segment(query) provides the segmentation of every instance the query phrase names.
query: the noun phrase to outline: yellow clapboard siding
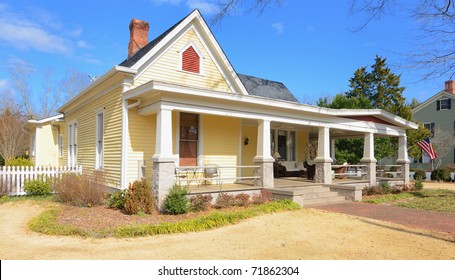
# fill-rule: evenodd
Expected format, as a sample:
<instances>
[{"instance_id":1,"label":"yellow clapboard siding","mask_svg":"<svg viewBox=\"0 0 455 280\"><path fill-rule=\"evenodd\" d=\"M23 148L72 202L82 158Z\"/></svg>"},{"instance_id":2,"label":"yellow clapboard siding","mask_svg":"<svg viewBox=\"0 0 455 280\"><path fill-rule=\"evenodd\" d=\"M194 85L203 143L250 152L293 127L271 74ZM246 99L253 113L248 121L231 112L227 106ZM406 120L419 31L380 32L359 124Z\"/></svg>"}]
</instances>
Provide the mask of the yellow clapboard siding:
<instances>
[{"instance_id":1,"label":"yellow clapboard siding","mask_svg":"<svg viewBox=\"0 0 455 280\"><path fill-rule=\"evenodd\" d=\"M306 131L297 131L296 136L296 160L299 161L305 161L306 157L305 159L308 149L308 132Z\"/></svg>"},{"instance_id":2,"label":"yellow clapboard siding","mask_svg":"<svg viewBox=\"0 0 455 280\"><path fill-rule=\"evenodd\" d=\"M133 87L136 87L153 80L157 81L161 81L193 87L202 88L226 92L231 92L230 88L216 66L214 62L211 58L208 52L197 36L193 29L189 29L179 40L141 74L135 79ZM202 54L203 58L201 58L201 74L198 74L186 72L180 70L181 64L181 51L190 41L195 44Z\"/></svg>"},{"instance_id":3,"label":"yellow clapboard siding","mask_svg":"<svg viewBox=\"0 0 455 280\"><path fill-rule=\"evenodd\" d=\"M114 187L120 187L121 169L121 160L122 126L121 122L122 118L122 102L120 88L102 96L73 112L70 112L65 115L65 123L62 130L64 141L64 159L66 164L68 161L68 125L77 121L77 164L83 166L84 172L92 172L95 167L95 153L96 131L96 114L102 111L104 112L104 152L103 171L105 171L108 185Z\"/></svg>"},{"instance_id":4,"label":"yellow clapboard siding","mask_svg":"<svg viewBox=\"0 0 455 280\"><path fill-rule=\"evenodd\" d=\"M35 155L34 159L35 165L40 166L54 166L58 165L57 158L57 133L56 129L53 129L52 124L48 123L43 125L36 128L38 137L35 137Z\"/></svg>"},{"instance_id":5,"label":"yellow clapboard siding","mask_svg":"<svg viewBox=\"0 0 455 280\"><path fill-rule=\"evenodd\" d=\"M257 144L257 126L243 126L242 129L242 165L244 166L248 166L255 165L253 161L253 159L256 155L257 149L256 150ZM253 176L254 174L254 169L250 168L244 168L246 169L242 169L242 176ZM249 140L248 145L244 145L243 142L247 136Z\"/></svg>"},{"instance_id":6,"label":"yellow clapboard siding","mask_svg":"<svg viewBox=\"0 0 455 280\"><path fill-rule=\"evenodd\" d=\"M226 117L203 115L203 161L204 165L210 165L212 164L222 166L238 166L239 140L239 119ZM221 177L237 177L237 169L221 169ZM231 180L229 181L225 181L225 183L230 183L235 181Z\"/></svg>"},{"instance_id":7,"label":"yellow clapboard siding","mask_svg":"<svg viewBox=\"0 0 455 280\"><path fill-rule=\"evenodd\" d=\"M143 160L146 166L145 175L147 180L151 182L153 169L152 168L152 161L151 159L154 153L155 147L156 121L156 114L148 116L141 116L137 114L137 109L133 109L128 112L129 121L128 125L129 135L128 155L127 176L127 182L130 183L138 179L139 179L138 168L138 161Z\"/></svg>"}]
</instances>

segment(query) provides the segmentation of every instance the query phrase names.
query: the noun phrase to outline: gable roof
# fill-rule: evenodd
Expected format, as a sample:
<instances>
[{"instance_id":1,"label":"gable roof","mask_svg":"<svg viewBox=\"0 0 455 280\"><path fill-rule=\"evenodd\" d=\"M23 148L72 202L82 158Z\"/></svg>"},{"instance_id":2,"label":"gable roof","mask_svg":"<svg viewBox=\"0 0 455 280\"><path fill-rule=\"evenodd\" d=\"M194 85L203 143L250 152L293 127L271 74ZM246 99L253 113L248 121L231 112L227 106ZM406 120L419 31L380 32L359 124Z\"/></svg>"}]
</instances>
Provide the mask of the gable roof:
<instances>
[{"instance_id":1,"label":"gable roof","mask_svg":"<svg viewBox=\"0 0 455 280\"><path fill-rule=\"evenodd\" d=\"M128 68L140 71L141 68L145 66L150 59L178 37L179 33L187 28L192 26L198 29L200 34L204 37L205 42L213 55L217 58L217 66L228 84L234 92L246 95L249 94L238 77L236 72L202 16L199 10L195 9L188 15L138 51L132 56L123 61L119 66Z\"/></svg>"},{"instance_id":2,"label":"gable roof","mask_svg":"<svg viewBox=\"0 0 455 280\"><path fill-rule=\"evenodd\" d=\"M284 100L285 101L298 102L297 98L291 93L283 83L264 79L256 77L246 75L242 74L238 74L238 76L244 85L250 95L260 96L267 98Z\"/></svg>"},{"instance_id":3,"label":"gable roof","mask_svg":"<svg viewBox=\"0 0 455 280\"><path fill-rule=\"evenodd\" d=\"M450 93L443 90L428 99L412 110L413 115L414 114L423 109L434 102L442 98L448 98L455 99L455 94Z\"/></svg>"}]
</instances>

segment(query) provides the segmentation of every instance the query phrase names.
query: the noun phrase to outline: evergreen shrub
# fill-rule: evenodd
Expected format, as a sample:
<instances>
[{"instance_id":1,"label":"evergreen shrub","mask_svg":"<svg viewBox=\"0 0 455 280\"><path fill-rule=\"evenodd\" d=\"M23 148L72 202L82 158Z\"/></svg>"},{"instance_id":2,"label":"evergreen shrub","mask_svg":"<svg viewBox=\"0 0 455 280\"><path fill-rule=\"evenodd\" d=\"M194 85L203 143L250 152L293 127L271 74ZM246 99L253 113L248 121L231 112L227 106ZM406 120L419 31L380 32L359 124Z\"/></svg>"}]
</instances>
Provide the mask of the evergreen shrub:
<instances>
[{"instance_id":1,"label":"evergreen shrub","mask_svg":"<svg viewBox=\"0 0 455 280\"><path fill-rule=\"evenodd\" d=\"M165 213L172 214L174 215L187 213L189 210L189 201L188 196L189 192L187 188L176 184L170 190L164 201L164 209Z\"/></svg>"},{"instance_id":2,"label":"evergreen shrub","mask_svg":"<svg viewBox=\"0 0 455 280\"><path fill-rule=\"evenodd\" d=\"M147 214L151 214L153 210L153 199L151 186L147 182L144 178L140 181L137 180L129 184L129 187L125 195L124 210L129 214L136 214L140 212L143 212Z\"/></svg>"}]
</instances>

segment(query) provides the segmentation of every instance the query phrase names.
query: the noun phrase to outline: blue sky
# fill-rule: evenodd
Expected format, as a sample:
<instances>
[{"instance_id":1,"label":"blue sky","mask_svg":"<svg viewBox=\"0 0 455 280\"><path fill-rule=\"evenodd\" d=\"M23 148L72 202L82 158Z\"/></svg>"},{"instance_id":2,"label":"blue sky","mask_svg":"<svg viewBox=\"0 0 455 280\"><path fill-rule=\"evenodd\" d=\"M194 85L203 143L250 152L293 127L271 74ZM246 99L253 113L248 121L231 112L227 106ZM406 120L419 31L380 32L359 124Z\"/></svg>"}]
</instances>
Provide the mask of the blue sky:
<instances>
[{"instance_id":1,"label":"blue sky","mask_svg":"<svg viewBox=\"0 0 455 280\"><path fill-rule=\"evenodd\" d=\"M365 17L349 15L349 1L298 1L284 0L281 6L273 6L262 13L248 12L246 7L238 9L235 14L227 17L218 25L211 26L212 31L237 72L283 82L301 102L315 103L318 98L330 96L348 90L348 81L358 67L372 65L376 54L385 57L394 73L402 75L402 85L406 87L405 95L409 102L414 97L422 102L443 89L445 79L420 81L420 73L406 69L404 54L415 49L418 44L413 39L418 26L405 14L396 13L373 22L362 31L355 34L352 30L360 25ZM213 3L217 0L141 0L128 2L124 1L0 1L0 60L0 94L14 93L6 65L22 61L32 64L36 74L50 68L56 80L64 76L68 67L95 76L99 76L126 58L129 35L129 23L132 17L148 21L150 25L149 37L150 41L185 16L195 8L199 8L204 17L209 20L217 10ZM37 74L33 76L33 90L37 96L42 89L42 82Z\"/></svg>"}]
</instances>

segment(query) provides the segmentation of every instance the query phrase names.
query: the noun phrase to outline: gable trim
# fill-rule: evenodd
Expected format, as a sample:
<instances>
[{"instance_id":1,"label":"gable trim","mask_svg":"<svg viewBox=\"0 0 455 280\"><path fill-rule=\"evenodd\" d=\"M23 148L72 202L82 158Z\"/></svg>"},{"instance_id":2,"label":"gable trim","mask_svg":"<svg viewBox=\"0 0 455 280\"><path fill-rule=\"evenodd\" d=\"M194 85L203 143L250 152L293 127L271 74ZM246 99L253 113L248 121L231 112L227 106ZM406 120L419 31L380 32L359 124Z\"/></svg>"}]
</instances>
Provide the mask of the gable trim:
<instances>
[{"instance_id":1,"label":"gable trim","mask_svg":"<svg viewBox=\"0 0 455 280\"><path fill-rule=\"evenodd\" d=\"M449 93L445 91L441 91L428 99L418 106L412 110L413 115L414 114L425 108L434 102L442 98L444 98L455 99L455 95L451 93Z\"/></svg>"},{"instance_id":2,"label":"gable trim","mask_svg":"<svg viewBox=\"0 0 455 280\"><path fill-rule=\"evenodd\" d=\"M153 61L166 52L163 50L167 50L174 44L170 44L173 40L177 41L180 37L184 35L187 30L193 29L201 42L207 46L207 50L213 61L233 92L245 95L248 95L248 93L222 49L218 43L198 10L195 10L183 20L156 45L135 63L131 67L131 69L140 70L138 74L139 74L146 70L141 68L154 57ZM197 29L201 29L206 36L201 36ZM217 55L218 59L214 59L213 55ZM203 38L207 38L207 43ZM222 64L220 66L218 62ZM214 50L213 52L209 50Z\"/></svg>"}]
</instances>

